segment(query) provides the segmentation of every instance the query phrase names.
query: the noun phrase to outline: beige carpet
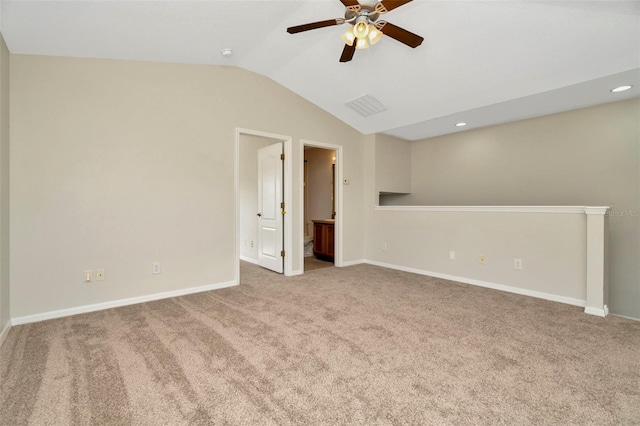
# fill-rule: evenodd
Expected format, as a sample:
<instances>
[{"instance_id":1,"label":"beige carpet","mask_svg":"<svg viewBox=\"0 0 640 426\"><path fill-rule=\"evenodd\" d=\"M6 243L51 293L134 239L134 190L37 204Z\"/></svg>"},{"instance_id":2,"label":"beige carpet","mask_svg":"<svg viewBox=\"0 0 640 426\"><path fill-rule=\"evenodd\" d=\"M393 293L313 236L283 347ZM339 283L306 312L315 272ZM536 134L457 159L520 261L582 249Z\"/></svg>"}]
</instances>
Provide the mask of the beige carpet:
<instances>
[{"instance_id":1,"label":"beige carpet","mask_svg":"<svg viewBox=\"0 0 640 426\"><path fill-rule=\"evenodd\" d=\"M579 308L365 265L317 270L299 277L286 278L248 264L242 264L242 284L238 287L15 327L0 350L0 425L93 424L97 425L266 424L502 424L509 425L532 424L640 424L640 323L614 317L605 319L584 315Z\"/></svg>"}]
</instances>

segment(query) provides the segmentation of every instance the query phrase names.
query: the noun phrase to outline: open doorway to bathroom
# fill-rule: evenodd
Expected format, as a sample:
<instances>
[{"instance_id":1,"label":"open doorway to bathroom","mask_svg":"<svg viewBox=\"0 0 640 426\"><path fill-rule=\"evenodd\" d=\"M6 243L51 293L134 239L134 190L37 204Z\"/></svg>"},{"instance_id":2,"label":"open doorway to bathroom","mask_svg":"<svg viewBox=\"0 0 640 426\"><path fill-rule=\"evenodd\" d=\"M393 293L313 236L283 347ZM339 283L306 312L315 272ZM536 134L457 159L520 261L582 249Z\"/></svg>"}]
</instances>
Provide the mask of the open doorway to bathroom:
<instances>
[{"instance_id":1,"label":"open doorway to bathroom","mask_svg":"<svg viewBox=\"0 0 640 426\"><path fill-rule=\"evenodd\" d=\"M336 150L320 147L304 145L303 184L304 252L304 270L307 271L334 266L335 252L336 186Z\"/></svg>"}]
</instances>

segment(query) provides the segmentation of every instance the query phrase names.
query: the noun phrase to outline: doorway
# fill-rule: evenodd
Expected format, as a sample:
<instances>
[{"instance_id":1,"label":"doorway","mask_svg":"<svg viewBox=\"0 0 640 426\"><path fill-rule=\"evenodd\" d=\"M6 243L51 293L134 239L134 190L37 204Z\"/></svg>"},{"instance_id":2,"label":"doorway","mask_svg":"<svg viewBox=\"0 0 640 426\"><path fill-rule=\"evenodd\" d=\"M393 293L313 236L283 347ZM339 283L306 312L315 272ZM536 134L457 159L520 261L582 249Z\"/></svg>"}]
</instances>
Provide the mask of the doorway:
<instances>
[{"instance_id":1,"label":"doorway","mask_svg":"<svg viewBox=\"0 0 640 426\"><path fill-rule=\"evenodd\" d=\"M240 260L256 264L286 275L292 275L292 257L285 255L292 245L292 222L291 215L286 215L286 206L291 206L291 143L291 137L245 129L236 129L235 178L236 208L236 282L240 283ZM258 184L262 175L269 177L268 181L273 188L269 189ZM269 202L260 204L261 189L268 193ZM266 157L259 159L266 151ZM270 211L261 212L265 207ZM270 167L259 167L266 164Z\"/></svg>"},{"instance_id":2,"label":"doorway","mask_svg":"<svg viewBox=\"0 0 640 426\"><path fill-rule=\"evenodd\" d=\"M300 263L302 274L306 270L319 269L325 266L342 266L342 146L303 140L300 158L301 173L300 186L300 195L301 249Z\"/></svg>"}]
</instances>

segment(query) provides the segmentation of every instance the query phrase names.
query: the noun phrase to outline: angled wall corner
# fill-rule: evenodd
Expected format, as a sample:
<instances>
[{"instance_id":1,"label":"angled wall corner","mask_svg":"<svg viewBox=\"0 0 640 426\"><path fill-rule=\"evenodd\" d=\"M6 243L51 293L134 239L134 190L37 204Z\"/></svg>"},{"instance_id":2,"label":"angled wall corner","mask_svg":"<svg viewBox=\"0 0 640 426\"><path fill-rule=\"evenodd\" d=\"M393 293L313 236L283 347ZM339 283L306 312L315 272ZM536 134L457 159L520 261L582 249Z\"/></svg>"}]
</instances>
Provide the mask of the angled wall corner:
<instances>
[{"instance_id":1,"label":"angled wall corner","mask_svg":"<svg viewBox=\"0 0 640 426\"><path fill-rule=\"evenodd\" d=\"M608 229L608 218L607 213L610 207L586 207L585 212L587 216L587 300L585 309L585 313L598 316L605 317L608 315L608 255L607 251Z\"/></svg>"},{"instance_id":2,"label":"angled wall corner","mask_svg":"<svg viewBox=\"0 0 640 426\"><path fill-rule=\"evenodd\" d=\"M0 345L6 336L11 325L10 320L10 248L9 244L10 238L9 193L10 195L9 178L10 129L9 100L9 67L10 55L1 33L0 35Z\"/></svg>"}]
</instances>

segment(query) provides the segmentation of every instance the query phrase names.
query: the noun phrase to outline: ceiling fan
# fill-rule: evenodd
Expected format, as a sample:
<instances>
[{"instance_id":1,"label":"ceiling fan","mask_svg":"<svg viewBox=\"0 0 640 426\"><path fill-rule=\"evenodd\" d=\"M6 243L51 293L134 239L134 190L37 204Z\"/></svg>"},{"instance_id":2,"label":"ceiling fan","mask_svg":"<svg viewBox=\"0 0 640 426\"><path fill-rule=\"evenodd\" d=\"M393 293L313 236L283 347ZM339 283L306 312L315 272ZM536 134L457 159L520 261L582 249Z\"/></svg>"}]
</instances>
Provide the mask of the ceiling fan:
<instances>
[{"instance_id":1,"label":"ceiling fan","mask_svg":"<svg viewBox=\"0 0 640 426\"><path fill-rule=\"evenodd\" d=\"M378 20L380 16L413 0L381 0L374 4L360 4L358 0L340 0L346 8L345 17L310 23L287 28L287 33L294 34L320 28L348 23L353 26L342 35L345 45L339 62L347 62L352 60L356 49L364 49L376 43L385 35L405 44L410 47L415 48L421 44L424 39L420 36L387 22L383 20Z\"/></svg>"}]
</instances>

